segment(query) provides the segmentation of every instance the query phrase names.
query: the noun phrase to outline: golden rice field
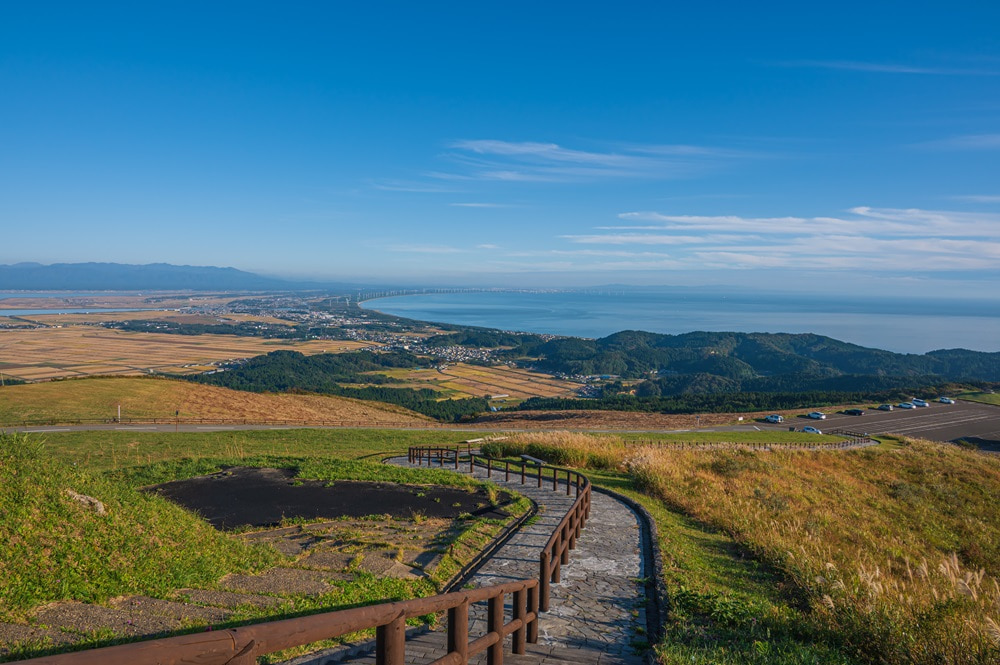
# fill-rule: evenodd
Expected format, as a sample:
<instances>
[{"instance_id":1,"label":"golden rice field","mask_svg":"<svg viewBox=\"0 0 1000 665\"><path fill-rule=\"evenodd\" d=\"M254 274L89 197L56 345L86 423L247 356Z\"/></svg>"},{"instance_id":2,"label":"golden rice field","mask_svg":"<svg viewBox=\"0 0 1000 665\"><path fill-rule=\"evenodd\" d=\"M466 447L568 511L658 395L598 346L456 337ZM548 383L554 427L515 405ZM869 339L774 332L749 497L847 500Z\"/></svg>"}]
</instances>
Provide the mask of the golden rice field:
<instances>
[{"instance_id":1,"label":"golden rice field","mask_svg":"<svg viewBox=\"0 0 1000 665\"><path fill-rule=\"evenodd\" d=\"M137 321L150 320L190 324L214 325L229 324L237 324L247 322L258 322L276 325L294 326L295 322L271 316L233 313L222 315L197 314L168 310L152 310L154 311L108 312L49 314L21 316L17 318L49 326L91 324L113 321ZM4 310L0 310L1 317Z\"/></svg>"},{"instance_id":2,"label":"golden rice field","mask_svg":"<svg viewBox=\"0 0 1000 665\"><path fill-rule=\"evenodd\" d=\"M535 396L548 397L572 397L581 385L547 375L507 366L486 367L461 363L456 363L443 369L401 370L385 373L408 382L407 386L415 388L430 387L446 391L456 398L507 395L510 401L517 401Z\"/></svg>"},{"instance_id":3,"label":"golden rice field","mask_svg":"<svg viewBox=\"0 0 1000 665\"><path fill-rule=\"evenodd\" d=\"M26 420L69 422L74 420L116 417L120 405L123 419L148 418L173 418L178 412L181 419L246 419L251 421L284 420L317 422L332 421L361 426L427 424L429 419L396 406L331 396L252 393L170 379L141 377L105 378L100 377L7 386L0 393L0 423L12 424Z\"/></svg>"},{"instance_id":4,"label":"golden rice field","mask_svg":"<svg viewBox=\"0 0 1000 665\"><path fill-rule=\"evenodd\" d=\"M214 363L255 356L278 350L292 350L307 354L355 350L372 344L347 341L294 341L211 334L194 336L124 331L90 326L69 326L37 329L0 329L0 371L5 376L29 381L99 375L138 375L152 371L182 374L201 372L211 368Z\"/></svg>"}]
</instances>

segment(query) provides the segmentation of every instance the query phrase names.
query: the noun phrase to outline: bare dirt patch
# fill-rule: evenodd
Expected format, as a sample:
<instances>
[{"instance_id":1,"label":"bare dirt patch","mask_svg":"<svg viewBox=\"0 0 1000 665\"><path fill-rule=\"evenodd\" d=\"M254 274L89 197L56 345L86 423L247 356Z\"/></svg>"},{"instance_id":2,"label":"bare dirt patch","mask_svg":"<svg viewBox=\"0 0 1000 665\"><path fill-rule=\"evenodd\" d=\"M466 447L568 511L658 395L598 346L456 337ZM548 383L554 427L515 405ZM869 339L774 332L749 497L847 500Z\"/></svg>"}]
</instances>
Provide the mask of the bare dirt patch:
<instances>
[{"instance_id":1,"label":"bare dirt patch","mask_svg":"<svg viewBox=\"0 0 1000 665\"><path fill-rule=\"evenodd\" d=\"M469 492L461 489L435 486L418 486L352 481L305 481L295 478L292 470L233 467L217 473L158 485L147 489L200 514L218 529L231 529L244 526L274 526L289 518L314 519L381 515L409 519L415 516L450 519L469 514L479 517L505 517L500 508L492 506L484 491Z\"/></svg>"}]
</instances>

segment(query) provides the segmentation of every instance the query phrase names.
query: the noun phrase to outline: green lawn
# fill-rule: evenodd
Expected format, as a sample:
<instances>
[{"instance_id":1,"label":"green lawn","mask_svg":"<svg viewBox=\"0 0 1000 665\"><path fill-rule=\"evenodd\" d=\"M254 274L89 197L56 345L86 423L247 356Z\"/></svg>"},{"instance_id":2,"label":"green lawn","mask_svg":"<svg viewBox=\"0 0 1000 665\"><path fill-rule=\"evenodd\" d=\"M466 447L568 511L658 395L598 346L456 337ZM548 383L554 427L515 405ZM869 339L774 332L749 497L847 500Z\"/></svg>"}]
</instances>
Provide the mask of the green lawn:
<instances>
[{"instance_id":1,"label":"green lawn","mask_svg":"<svg viewBox=\"0 0 1000 665\"><path fill-rule=\"evenodd\" d=\"M369 458L379 460L385 456L405 454L410 445L452 445L479 434L440 430L313 429L292 429L287 430L191 432L92 431L86 432L53 432L31 436L44 441L46 452L54 458L92 470L114 469L188 457L197 458L242 458L267 455L344 459Z\"/></svg>"},{"instance_id":2,"label":"green lawn","mask_svg":"<svg viewBox=\"0 0 1000 665\"><path fill-rule=\"evenodd\" d=\"M965 400L995 405L1000 406L1000 394L992 392L988 393L979 392L975 393L965 393L958 395L958 398Z\"/></svg>"}]
</instances>

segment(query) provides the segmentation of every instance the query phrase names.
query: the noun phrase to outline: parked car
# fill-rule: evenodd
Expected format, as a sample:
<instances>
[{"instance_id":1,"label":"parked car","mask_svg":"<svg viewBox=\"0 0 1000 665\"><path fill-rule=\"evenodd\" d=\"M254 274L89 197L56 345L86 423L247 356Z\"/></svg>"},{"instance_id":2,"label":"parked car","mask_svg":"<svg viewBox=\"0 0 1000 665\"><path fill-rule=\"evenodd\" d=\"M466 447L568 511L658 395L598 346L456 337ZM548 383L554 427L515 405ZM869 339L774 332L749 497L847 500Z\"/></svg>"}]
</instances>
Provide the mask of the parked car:
<instances>
[{"instance_id":1,"label":"parked car","mask_svg":"<svg viewBox=\"0 0 1000 665\"><path fill-rule=\"evenodd\" d=\"M928 407L929 403L922 399L913 398L911 401L914 406L919 407Z\"/></svg>"},{"instance_id":2,"label":"parked car","mask_svg":"<svg viewBox=\"0 0 1000 665\"><path fill-rule=\"evenodd\" d=\"M814 427L810 426L805 426L802 430L803 432L808 433L818 434L822 434L822 431Z\"/></svg>"},{"instance_id":3,"label":"parked car","mask_svg":"<svg viewBox=\"0 0 1000 665\"><path fill-rule=\"evenodd\" d=\"M820 420L826 420L826 414L816 411L818 412L811 412L808 414L808 418Z\"/></svg>"},{"instance_id":4,"label":"parked car","mask_svg":"<svg viewBox=\"0 0 1000 665\"><path fill-rule=\"evenodd\" d=\"M902 402L897 405L899 407L897 408L908 409L912 409L916 408L914 404L910 402Z\"/></svg>"},{"instance_id":5,"label":"parked car","mask_svg":"<svg viewBox=\"0 0 1000 665\"><path fill-rule=\"evenodd\" d=\"M780 423L784 422L784 418L778 414L773 414L766 416L765 421L769 423Z\"/></svg>"},{"instance_id":6,"label":"parked car","mask_svg":"<svg viewBox=\"0 0 1000 665\"><path fill-rule=\"evenodd\" d=\"M881 411L892 411L894 407L890 404L883 404L877 407L877 409Z\"/></svg>"},{"instance_id":7,"label":"parked car","mask_svg":"<svg viewBox=\"0 0 1000 665\"><path fill-rule=\"evenodd\" d=\"M943 404L954 404L956 403L954 399L947 397L941 397L937 400Z\"/></svg>"},{"instance_id":8,"label":"parked car","mask_svg":"<svg viewBox=\"0 0 1000 665\"><path fill-rule=\"evenodd\" d=\"M861 416L865 414L865 410L857 408L851 408L853 409L848 409L843 412L846 415L857 416Z\"/></svg>"}]
</instances>

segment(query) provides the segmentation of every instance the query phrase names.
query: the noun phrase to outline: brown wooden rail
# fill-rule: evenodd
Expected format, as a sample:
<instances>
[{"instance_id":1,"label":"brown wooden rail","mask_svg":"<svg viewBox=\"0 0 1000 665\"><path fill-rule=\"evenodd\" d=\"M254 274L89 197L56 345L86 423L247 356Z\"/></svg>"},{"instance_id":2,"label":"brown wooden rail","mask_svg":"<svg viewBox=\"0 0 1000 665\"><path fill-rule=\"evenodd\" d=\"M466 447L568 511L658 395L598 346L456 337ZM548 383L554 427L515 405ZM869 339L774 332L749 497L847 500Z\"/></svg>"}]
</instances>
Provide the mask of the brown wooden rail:
<instances>
[{"instance_id":1,"label":"brown wooden rail","mask_svg":"<svg viewBox=\"0 0 1000 665\"><path fill-rule=\"evenodd\" d=\"M539 488L551 481L553 491L558 491L560 483L564 483L566 495L570 495L575 487L576 500L554 531L539 555L539 611L548 611L550 602L550 583L559 583L561 578L561 566L569 563L569 552L576 548L576 541L590 514L591 500L591 484L588 478L579 472L524 460L518 461L505 460L474 454L474 442L465 442L451 446L417 446L409 448L408 457L410 463L423 465L425 460L428 466L434 465L472 472L477 464L486 470L488 478L492 478L494 473L503 474L505 482L510 482L512 474L523 485L530 479L535 479Z\"/></svg>"},{"instance_id":2,"label":"brown wooden rail","mask_svg":"<svg viewBox=\"0 0 1000 665\"><path fill-rule=\"evenodd\" d=\"M524 655L527 642L536 643L538 635L538 581L530 579L489 587L403 601L336 611L236 628L191 634L31 659L23 662L39 665L131 665L143 663L217 665L252 665L259 656L376 627L376 661L378 665L405 665L405 621L410 618L447 611L447 654L428 665L464 665L471 657L486 650L488 665L502 665L504 639L512 634L512 652ZM487 633L472 639L469 634L469 605L478 602L487 602ZM504 605L507 594L512 597L510 619L505 621Z\"/></svg>"}]
</instances>

